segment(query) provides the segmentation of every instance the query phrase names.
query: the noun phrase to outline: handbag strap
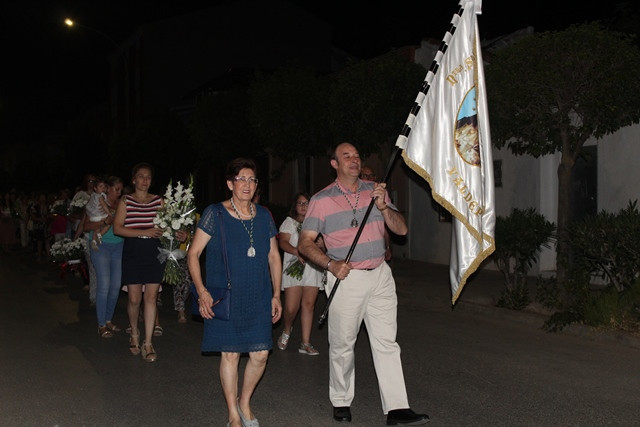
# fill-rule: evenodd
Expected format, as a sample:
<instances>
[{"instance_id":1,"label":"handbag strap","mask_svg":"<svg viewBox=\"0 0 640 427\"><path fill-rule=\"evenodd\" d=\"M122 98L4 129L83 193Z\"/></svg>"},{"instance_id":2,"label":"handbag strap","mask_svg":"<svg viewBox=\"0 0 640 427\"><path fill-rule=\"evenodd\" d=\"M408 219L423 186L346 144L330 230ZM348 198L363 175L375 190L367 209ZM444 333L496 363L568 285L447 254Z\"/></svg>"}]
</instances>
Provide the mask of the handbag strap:
<instances>
[{"instance_id":1,"label":"handbag strap","mask_svg":"<svg viewBox=\"0 0 640 427\"><path fill-rule=\"evenodd\" d=\"M227 280L227 285L228 289L231 289L230 273L227 254L226 244L226 240L224 228L222 210L223 205L221 202L218 207L218 213L220 229L221 243L222 250Z\"/></svg>"}]
</instances>

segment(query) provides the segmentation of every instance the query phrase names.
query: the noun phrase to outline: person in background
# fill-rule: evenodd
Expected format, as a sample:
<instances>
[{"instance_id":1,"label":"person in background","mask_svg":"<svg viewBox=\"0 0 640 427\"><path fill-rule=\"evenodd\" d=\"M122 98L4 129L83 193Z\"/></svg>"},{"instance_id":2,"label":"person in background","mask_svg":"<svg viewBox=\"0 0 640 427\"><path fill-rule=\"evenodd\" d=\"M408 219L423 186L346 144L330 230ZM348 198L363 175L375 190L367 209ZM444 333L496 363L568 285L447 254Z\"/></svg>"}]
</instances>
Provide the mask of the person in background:
<instances>
[{"instance_id":1,"label":"person in background","mask_svg":"<svg viewBox=\"0 0 640 427\"><path fill-rule=\"evenodd\" d=\"M92 233L92 237L90 240L91 249L96 250L101 242L102 235L107 232L110 227L105 220L115 214L115 209L109 207L106 201L107 197L106 193L107 183L105 179L98 176L95 180L93 190L87 203L85 209L86 215L91 222L102 224L99 229Z\"/></svg>"},{"instance_id":2,"label":"person in background","mask_svg":"<svg viewBox=\"0 0 640 427\"><path fill-rule=\"evenodd\" d=\"M114 216L108 216L102 220L92 221L89 216L85 214L84 230L92 234L107 226L107 230L103 236L101 245L95 250L91 251L91 259L96 272L97 284L96 301L95 305L98 325L98 335L103 338L111 338L115 332L122 330L112 322L113 317L120 293L122 270L122 258L124 239L113 234L113 226ZM106 204L109 209L115 209L120 199L123 184L120 178L112 176L106 179L107 186L106 193Z\"/></svg>"},{"instance_id":3,"label":"person in background","mask_svg":"<svg viewBox=\"0 0 640 427\"><path fill-rule=\"evenodd\" d=\"M360 176L361 179L370 181L377 182L377 176L375 172L370 167L366 166L362 166ZM389 231L385 224L384 236L385 246L386 250L385 251L385 261L390 261L392 257L391 242Z\"/></svg>"},{"instance_id":4,"label":"person in background","mask_svg":"<svg viewBox=\"0 0 640 427\"><path fill-rule=\"evenodd\" d=\"M285 301L283 319L283 330L277 341L277 345L280 350L286 350L292 332L293 324L298 313L300 310L301 344L298 350L301 354L312 355L318 355L319 353L310 342L310 338L315 304L320 288L324 288L325 272L311 263L307 263L298 252L297 247L300 229L306 213L310 197L305 193L299 193L295 195L288 217L280 225L278 242L280 247L284 252L282 285L285 295ZM322 236L319 235L317 241L319 247L323 248Z\"/></svg>"},{"instance_id":5,"label":"person in background","mask_svg":"<svg viewBox=\"0 0 640 427\"><path fill-rule=\"evenodd\" d=\"M97 284L96 273L93 265L91 261L91 250L89 234L84 232L83 226L86 214L86 209L83 209L82 215L73 215L68 218L75 224L73 225L74 231L73 238L74 240L82 236L85 240L85 258L87 266L89 281L88 285L85 285L85 289L89 291L89 299L91 306L95 305ZM93 192L94 184L96 181L96 175L92 174L87 174L84 178L83 183L83 187L75 193L70 204L73 204L79 201L84 201L85 206Z\"/></svg>"},{"instance_id":6,"label":"person in background","mask_svg":"<svg viewBox=\"0 0 640 427\"><path fill-rule=\"evenodd\" d=\"M301 230L298 250L308 261L327 268L327 295L331 292L338 278L341 282L333 297L328 314L329 368L329 395L333 408L333 420L349 423L352 419L350 407L355 395L355 346L363 320L368 335L381 397L383 413L387 415L387 425L422 425L429 421L428 415L415 413L409 407L400 355L400 348L396 340L397 330L397 299L395 282L389 266L385 261L384 226L399 235L406 235L408 230L404 219L391 202L386 190L386 184L360 180L361 162L358 150L352 144L344 142L338 145L332 153L330 163L337 175L337 179L312 197ZM345 260L353 243L371 199L376 201L349 262ZM322 251L315 242L319 234L323 235L327 252Z\"/></svg>"},{"instance_id":7,"label":"person in background","mask_svg":"<svg viewBox=\"0 0 640 427\"><path fill-rule=\"evenodd\" d=\"M93 174L87 174L83 179L83 184L79 190L74 195L71 201L71 204L81 201L86 205L93 191L94 184L96 180L96 176ZM82 233L82 229L78 230L80 226L84 223L83 214L77 215L73 214L69 216L72 232L70 235L74 239L78 237Z\"/></svg>"},{"instance_id":8,"label":"person in background","mask_svg":"<svg viewBox=\"0 0 640 427\"><path fill-rule=\"evenodd\" d=\"M14 216L12 213L12 204L10 192L6 192L0 199L0 245L5 252L7 252L17 244L17 229Z\"/></svg>"},{"instance_id":9,"label":"person in background","mask_svg":"<svg viewBox=\"0 0 640 427\"><path fill-rule=\"evenodd\" d=\"M36 260L39 262L43 262L48 258L49 250L49 241L46 234L49 227L49 212L46 195L45 193L39 193L34 202L29 208L29 220L31 223L31 229L30 233L31 239L36 255Z\"/></svg>"},{"instance_id":10,"label":"person in background","mask_svg":"<svg viewBox=\"0 0 640 427\"><path fill-rule=\"evenodd\" d=\"M260 426L251 408L251 398L265 370L269 353L273 346L272 327L280 319L282 310L280 296L282 269L281 259L276 238L277 230L271 215L267 209L252 202L258 184L256 163L251 159L237 158L228 164L226 170L226 183L231 193L231 199L209 205L203 212L187 255L189 270L198 295L199 311L204 320L204 331L201 349L205 352L221 352L219 373L228 413L228 427ZM231 280L230 320L225 321L214 318L213 307L216 302L207 288L227 288L225 261L225 252ZM239 391L239 364L242 353L250 353L243 374L242 387ZM206 248L206 286L202 276L199 258ZM223 239L226 250L223 254Z\"/></svg>"},{"instance_id":11,"label":"person in background","mask_svg":"<svg viewBox=\"0 0 640 427\"><path fill-rule=\"evenodd\" d=\"M19 231L19 237L20 247L24 249L29 245L29 234L27 229L28 213L28 204L26 196L23 192L12 192L13 203L12 207Z\"/></svg>"},{"instance_id":12,"label":"person in background","mask_svg":"<svg viewBox=\"0 0 640 427\"><path fill-rule=\"evenodd\" d=\"M177 260L184 275L184 278L181 283L173 286L173 294L174 310L178 312L178 323L187 323L187 318L185 308L185 304L189 296L192 280L189 271L186 257L179 260ZM185 241L181 244L180 249L187 251L190 245L190 241L193 236L192 226L190 227L190 231L185 233ZM196 225L200 217L196 212L195 223Z\"/></svg>"},{"instance_id":13,"label":"person in background","mask_svg":"<svg viewBox=\"0 0 640 427\"><path fill-rule=\"evenodd\" d=\"M57 198L54 202L50 213L51 217L50 233L54 241L58 241L64 239L66 235L68 221L67 214L70 201L69 198L69 191L66 189L61 189Z\"/></svg>"},{"instance_id":14,"label":"person in background","mask_svg":"<svg viewBox=\"0 0 640 427\"><path fill-rule=\"evenodd\" d=\"M115 234L124 238L122 261L122 282L126 287L128 294L127 312L131 329L129 350L134 355L141 354L144 361L153 363L158 359L152 342L157 311L157 298L165 266L157 258L162 230L154 226L153 220L157 212L163 205L162 197L149 192L153 175L153 168L147 163L139 163L132 168L133 192L122 198L118 204L113 225ZM141 348L139 340L138 317L142 300L144 300L144 311L145 339Z\"/></svg>"}]
</instances>

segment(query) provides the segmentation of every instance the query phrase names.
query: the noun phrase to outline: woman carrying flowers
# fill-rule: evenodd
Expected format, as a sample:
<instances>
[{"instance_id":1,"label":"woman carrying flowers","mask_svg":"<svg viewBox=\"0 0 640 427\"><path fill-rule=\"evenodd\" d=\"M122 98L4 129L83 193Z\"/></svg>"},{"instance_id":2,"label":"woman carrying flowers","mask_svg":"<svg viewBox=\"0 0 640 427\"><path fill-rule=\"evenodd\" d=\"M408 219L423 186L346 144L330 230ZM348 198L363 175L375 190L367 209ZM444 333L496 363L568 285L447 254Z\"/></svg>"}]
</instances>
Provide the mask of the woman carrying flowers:
<instances>
[{"instance_id":1,"label":"woman carrying flowers","mask_svg":"<svg viewBox=\"0 0 640 427\"><path fill-rule=\"evenodd\" d=\"M139 163L133 167L132 176L133 192L123 197L118 204L113 225L114 233L124 238L122 261L122 282L126 287L128 294L128 302L127 309L131 331L129 349L133 355L142 354L143 361L152 362L157 361L157 355L152 344L157 309L156 302L162 279L164 267L157 258L162 230L154 225L157 210L163 207L163 197L149 193L153 174L152 166L146 163ZM141 303L144 298L144 307L145 340L141 349L139 338L138 319Z\"/></svg>"},{"instance_id":2,"label":"woman carrying flowers","mask_svg":"<svg viewBox=\"0 0 640 427\"><path fill-rule=\"evenodd\" d=\"M279 233L279 247L284 251L282 287L285 293L285 303L283 317L283 331L277 342L278 349L284 350L287 348L296 316L300 310L301 335L302 341L298 350L300 354L313 355L320 354L310 343L310 337L312 326L314 309L319 290L324 288L324 272L312 264L306 262L298 253L297 246L300 229L306 213L310 197L305 193L297 193L294 198L289 215L280 226ZM316 243L319 247L324 248L322 238L320 235Z\"/></svg>"}]
</instances>

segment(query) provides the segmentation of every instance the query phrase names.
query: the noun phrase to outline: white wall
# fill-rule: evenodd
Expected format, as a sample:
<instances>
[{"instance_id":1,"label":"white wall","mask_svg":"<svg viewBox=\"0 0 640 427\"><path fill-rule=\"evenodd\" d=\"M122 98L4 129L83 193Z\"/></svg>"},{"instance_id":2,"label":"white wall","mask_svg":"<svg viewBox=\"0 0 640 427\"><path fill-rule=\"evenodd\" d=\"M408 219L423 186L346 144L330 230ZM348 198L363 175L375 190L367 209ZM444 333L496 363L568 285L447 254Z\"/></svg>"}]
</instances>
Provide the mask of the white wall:
<instances>
[{"instance_id":1,"label":"white wall","mask_svg":"<svg viewBox=\"0 0 640 427\"><path fill-rule=\"evenodd\" d=\"M640 157L640 125L634 125L622 129L614 134L605 136L598 143L598 211L605 210L611 212L616 212L628 205L628 200L640 200L640 169L637 162Z\"/></svg>"}]
</instances>

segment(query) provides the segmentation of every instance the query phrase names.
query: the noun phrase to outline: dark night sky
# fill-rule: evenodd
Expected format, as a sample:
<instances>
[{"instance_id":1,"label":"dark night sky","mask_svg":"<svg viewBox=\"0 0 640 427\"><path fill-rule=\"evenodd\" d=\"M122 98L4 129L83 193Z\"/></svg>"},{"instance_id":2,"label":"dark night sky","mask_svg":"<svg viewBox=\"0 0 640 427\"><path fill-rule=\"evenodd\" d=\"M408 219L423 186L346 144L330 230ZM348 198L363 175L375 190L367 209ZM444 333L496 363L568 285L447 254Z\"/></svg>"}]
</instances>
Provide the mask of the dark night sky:
<instances>
[{"instance_id":1,"label":"dark night sky","mask_svg":"<svg viewBox=\"0 0 640 427\"><path fill-rule=\"evenodd\" d=\"M21 139L57 127L64 127L66 121L87 108L107 98L107 56L114 47L105 37L84 28L68 29L61 23L68 14L85 25L106 34L117 43L126 38L138 25L211 6L222 1L170 0L53 0L49 1L9 0L0 5L2 60L0 83L0 137L7 140L6 135L20 135ZM390 0L351 1L345 0L290 0L295 4L315 14L333 26L335 45L361 57L375 56L393 47L419 43L423 37L441 39L449 25L450 18L457 9L458 0L424 0L420 1ZM570 24L611 16L614 2L597 0L546 0L526 2L499 0L484 0L483 13L479 18L481 38L490 39L530 25L538 31L564 28ZM534 5L527 9L525 2Z\"/></svg>"}]
</instances>

